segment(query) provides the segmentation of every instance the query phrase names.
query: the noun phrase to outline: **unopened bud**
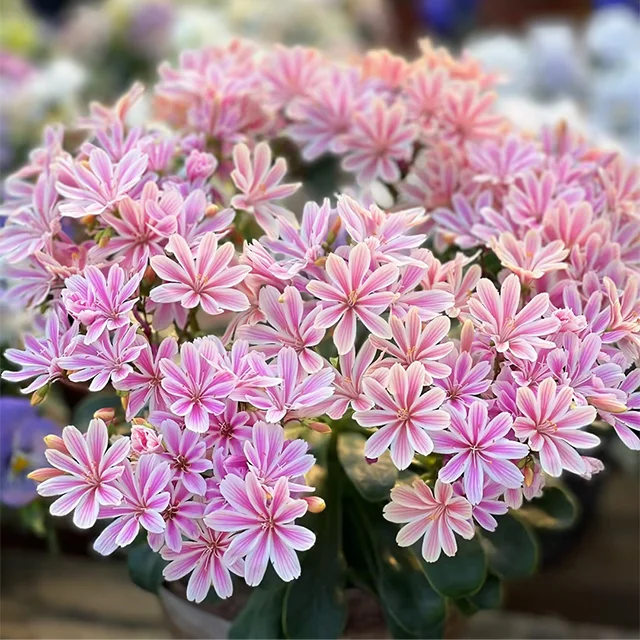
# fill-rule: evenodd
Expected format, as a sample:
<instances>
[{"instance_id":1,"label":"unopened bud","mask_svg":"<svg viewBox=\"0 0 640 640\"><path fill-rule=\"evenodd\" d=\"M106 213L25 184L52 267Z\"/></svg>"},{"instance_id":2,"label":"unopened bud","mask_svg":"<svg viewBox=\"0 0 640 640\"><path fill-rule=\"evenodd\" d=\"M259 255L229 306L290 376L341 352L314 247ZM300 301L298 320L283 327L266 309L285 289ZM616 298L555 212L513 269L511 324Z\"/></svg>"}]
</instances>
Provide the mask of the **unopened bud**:
<instances>
[{"instance_id":1,"label":"unopened bud","mask_svg":"<svg viewBox=\"0 0 640 640\"><path fill-rule=\"evenodd\" d=\"M58 477L64 473L59 470L54 468L48 467L34 470L27 475L27 479L33 480L37 482L42 482L49 479L54 477Z\"/></svg>"},{"instance_id":2,"label":"unopened bud","mask_svg":"<svg viewBox=\"0 0 640 640\"><path fill-rule=\"evenodd\" d=\"M54 434L51 434L44 437L43 439L46 445L49 449L53 449L59 451L63 453L68 454L67 448L62 438Z\"/></svg>"},{"instance_id":3,"label":"unopened bud","mask_svg":"<svg viewBox=\"0 0 640 640\"><path fill-rule=\"evenodd\" d=\"M129 398L129 394L120 396L121 405L124 411L126 412L128 407Z\"/></svg>"},{"instance_id":4,"label":"unopened bud","mask_svg":"<svg viewBox=\"0 0 640 640\"><path fill-rule=\"evenodd\" d=\"M92 227L94 225L95 221L95 216L93 215L87 215L81 218L81 223L86 226L88 227Z\"/></svg>"},{"instance_id":5,"label":"unopened bud","mask_svg":"<svg viewBox=\"0 0 640 640\"><path fill-rule=\"evenodd\" d=\"M42 403L46 398L48 394L49 390L49 385L47 385L35 391L32 395L30 401L31 406L36 406Z\"/></svg>"},{"instance_id":6,"label":"unopened bud","mask_svg":"<svg viewBox=\"0 0 640 640\"><path fill-rule=\"evenodd\" d=\"M308 506L308 511L315 514L320 513L325 510L326 506L325 501L321 498L317 496L308 496L303 498L307 502Z\"/></svg>"},{"instance_id":7,"label":"unopened bud","mask_svg":"<svg viewBox=\"0 0 640 640\"><path fill-rule=\"evenodd\" d=\"M365 457L366 462L371 465L376 463L378 462L378 458L371 458Z\"/></svg>"},{"instance_id":8,"label":"unopened bud","mask_svg":"<svg viewBox=\"0 0 640 640\"><path fill-rule=\"evenodd\" d=\"M317 421L309 421L304 423L308 428L316 432L323 434L329 433L332 431L329 425L325 423Z\"/></svg>"},{"instance_id":9,"label":"unopened bud","mask_svg":"<svg viewBox=\"0 0 640 640\"><path fill-rule=\"evenodd\" d=\"M99 419L107 423L113 421L115 417L115 409L110 407L106 407L98 410L93 414L93 419Z\"/></svg>"},{"instance_id":10,"label":"unopened bud","mask_svg":"<svg viewBox=\"0 0 640 640\"><path fill-rule=\"evenodd\" d=\"M321 268L323 268L325 265L327 259L326 256L320 256L314 263L315 265Z\"/></svg>"},{"instance_id":11,"label":"unopened bud","mask_svg":"<svg viewBox=\"0 0 640 640\"><path fill-rule=\"evenodd\" d=\"M528 466L523 469L524 479L524 483L526 487L530 487L532 485L534 478L534 472L532 468Z\"/></svg>"},{"instance_id":12,"label":"unopened bud","mask_svg":"<svg viewBox=\"0 0 640 640\"><path fill-rule=\"evenodd\" d=\"M143 426L150 426L144 418L140 417L136 417L132 418L131 423L132 425Z\"/></svg>"},{"instance_id":13,"label":"unopened bud","mask_svg":"<svg viewBox=\"0 0 640 640\"><path fill-rule=\"evenodd\" d=\"M212 217L216 215L220 210L218 206L214 204L211 204L206 207L205 212L205 217Z\"/></svg>"},{"instance_id":14,"label":"unopened bud","mask_svg":"<svg viewBox=\"0 0 640 640\"><path fill-rule=\"evenodd\" d=\"M156 275L154 270L153 270L151 266L147 266L147 267L144 273L142 281L145 285L151 285L154 281L156 279Z\"/></svg>"}]
</instances>

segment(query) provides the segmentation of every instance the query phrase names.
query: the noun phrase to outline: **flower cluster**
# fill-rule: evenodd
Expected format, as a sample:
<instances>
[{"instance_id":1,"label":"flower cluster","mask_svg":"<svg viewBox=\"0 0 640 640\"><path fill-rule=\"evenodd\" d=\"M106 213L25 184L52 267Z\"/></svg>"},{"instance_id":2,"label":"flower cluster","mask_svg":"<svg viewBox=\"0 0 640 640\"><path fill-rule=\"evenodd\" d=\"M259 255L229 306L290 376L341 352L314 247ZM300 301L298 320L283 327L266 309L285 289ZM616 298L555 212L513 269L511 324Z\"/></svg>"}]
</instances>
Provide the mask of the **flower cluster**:
<instances>
[{"instance_id":1,"label":"flower cluster","mask_svg":"<svg viewBox=\"0 0 640 640\"><path fill-rule=\"evenodd\" d=\"M456 534L466 539L497 526L495 517L541 493L546 477L568 472L589 476L602 466L588 454L600 441L588 427L597 420L612 427L627 446L639 450L640 268L640 171L619 157L590 146L563 126L535 138L518 132L492 111L492 81L471 59L456 60L424 43L421 56L411 63L385 52L371 52L354 66L333 62L316 51L297 47L262 51L236 41L228 46L184 53L178 68L163 65L154 95L159 122L131 127L126 116L143 92L137 85L112 108L94 104L83 124L89 136L73 154L66 150L63 130L50 131L27 165L7 180L6 224L0 236L11 298L24 306L46 309L46 331L5 354L21 369L4 373L41 399L54 381L86 384L91 392L110 386L122 396L128 425L94 419L85 434L71 426L47 441L50 467L33 472L41 496L59 496L50 508L56 516L71 513L80 528L110 518L95 545L107 555L146 531L150 546L168 560L166 580L189 577L187 597L200 602L212 586L221 598L232 594L231 572L259 585L270 562L282 580L294 580L302 571L297 553L314 545L314 533L295 521L324 507L305 477L315 463L310 435L332 439L344 428L367 437L364 454L372 465L388 450L394 466L417 473L414 486L396 485L383 515L392 522L404 523L396 541L404 547L422 538L425 561L457 553ZM335 155L355 181L336 196L294 212L288 198L305 187L317 157ZM386 207L374 203L383 186Z\"/></svg>"}]
</instances>

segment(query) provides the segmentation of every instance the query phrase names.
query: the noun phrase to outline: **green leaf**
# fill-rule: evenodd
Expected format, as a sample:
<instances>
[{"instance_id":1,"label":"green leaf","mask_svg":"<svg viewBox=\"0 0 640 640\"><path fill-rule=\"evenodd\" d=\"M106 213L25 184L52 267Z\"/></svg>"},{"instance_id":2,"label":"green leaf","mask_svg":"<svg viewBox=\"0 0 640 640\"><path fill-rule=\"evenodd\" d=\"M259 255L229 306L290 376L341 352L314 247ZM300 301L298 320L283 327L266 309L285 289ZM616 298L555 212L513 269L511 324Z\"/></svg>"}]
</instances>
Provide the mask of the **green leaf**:
<instances>
[{"instance_id":1,"label":"green leaf","mask_svg":"<svg viewBox=\"0 0 640 640\"><path fill-rule=\"evenodd\" d=\"M81 400L76 406L72 415L72 424L76 426L80 431L85 432L96 411L105 408L111 408L115 409L118 420L124 420L124 414L120 397L113 391L102 391L104 392L91 393Z\"/></svg>"},{"instance_id":2,"label":"green leaf","mask_svg":"<svg viewBox=\"0 0 640 640\"><path fill-rule=\"evenodd\" d=\"M489 574L484 584L478 592L465 598L460 598L455 601L457 607L466 615L472 615L481 610L499 609L502 602L502 583L498 577L492 574Z\"/></svg>"},{"instance_id":3,"label":"green leaf","mask_svg":"<svg viewBox=\"0 0 640 640\"><path fill-rule=\"evenodd\" d=\"M419 561L410 549L399 547L396 542L397 528L383 518L379 506L367 504L359 495L354 494L352 503L354 517L352 521L366 551L364 555L370 565L370 571L374 578L385 616L394 630L394 637L415 637L425 638L432 637L443 622L446 614L444 600L431 586L422 569Z\"/></svg>"},{"instance_id":4,"label":"green leaf","mask_svg":"<svg viewBox=\"0 0 640 640\"><path fill-rule=\"evenodd\" d=\"M471 541L460 537L455 537L458 545L458 550L455 556L451 557L441 554L440 558L434 563L422 561L422 567L434 589L444 596L455 598L460 598L474 593L479 590L485 581L487 570L487 559L477 534ZM417 556L421 557L419 548L415 552Z\"/></svg>"},{"instance_id":5,"label":"green leaf","mask_svg":"<svg viewBox=\"0 0 640 640\"><path fill-rule=\"evenodd\" d=\"M286 591L285 587L274 589L264 589L256 587L242 610L235 619L229 631L229 639L276 639L283 638L282 625L282 607Z\"/></svg>"},{"instance_id":6,"label":"green leaf","mask_svg":"<svg viewBox=\"0 0 640 640\"><path fill-rule=\"evenodd\" d=\"M534 499L518 512L530 524L535 527L550 529L565 529L571 526L576 520L578 507L575 497L566 489L558 486L546 487L543 496Z\"/></svg>"},{"instance_id":7,"label":"green leaf","mask_svg":"<svg viewBox=\"0 0 640 640\"><path fill-rule=\"evenodd\" d=\"M162 572L167 563L144 542L130 549L128 553L128 567L131 580L139 587L149 592L156 593L162 584L163 580Z\"/></svg>"},{"instance_id":8,"label":"green leaf","mask_svg":"<svg viewBox=\"0 0 640 640\"><path fill-rule=\"evenodd\" d=\"M300 577L287 588L282 617L285 635L290 638L340 638L345 626L347 617L347 608L344 591L346 566L342 551L342 528L341 473L337 460L331 456L325 484L317 489L328 505L321 514L310 514L307 524L315 530L316 540L314 545L305 555L301 564L302 572Z\"/></svg>"},{"instance_id":9,"label":"green leaf","mask_svg":"<svg viewBox=\"0 0 640 640\"><path fill-rule=\"evenodd\" d=\"M385 452L374 464L369 464L366 460L364 453L366 439L364 435L352 432L344 432L339 435L337 448L339 460L346 474L362 497L371 502L377 502L388 499L390 490L394 485L398 476L398 471L391 461L389 453Z\"/></svg>"},{"instance_id":10,"label":"green leaf","mask_svg":"<svg viewBox=\"0 0 640 640\"><path fill-rule=\"evenodd\" d=\"M537 543L532 533L527 525L517 518L510 514L495 517L499 524L494 532L485 532L483 536L491 570L500 577L507 580L524 578L532 574L535 570L537 564L538 554Z\"/></svg>"}]
</instances>

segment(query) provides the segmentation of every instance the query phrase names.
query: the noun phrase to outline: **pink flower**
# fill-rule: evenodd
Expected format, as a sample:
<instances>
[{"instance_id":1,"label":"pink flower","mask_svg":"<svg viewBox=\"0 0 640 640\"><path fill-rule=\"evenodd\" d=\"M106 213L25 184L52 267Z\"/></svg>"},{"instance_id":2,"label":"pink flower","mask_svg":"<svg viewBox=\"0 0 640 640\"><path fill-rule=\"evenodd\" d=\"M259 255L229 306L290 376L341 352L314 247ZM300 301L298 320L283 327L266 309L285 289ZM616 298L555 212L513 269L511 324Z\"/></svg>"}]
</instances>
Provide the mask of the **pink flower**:
<instances>
[{"instance_id":1,"label":"pink flower","mask_svg":"<svg viewBox=\"0 0 640 640\"><path fill-rule=\"evenodd\" d=\"M246 310L249 306L248 298L234 287L243 281L250 269L245 266L228 266L235 255L232 243L226 243L219 247L216 234L211 232L206 234L200 241L195 259L185 239L177 234L172 235L169 242L168 249L173 252L178 262L177 264L165 256L157 256L151 259L152 268L166 283L152 289L150 296L153 301L160 303L180 302L183 307L190 309L201 305L205 312L212 315L221 314L224 310L239 311Z\"/></svg>"},{"instance_id":2,"label":"pink flower","mask_svg":"<svg viewBox=\"0 0 640 640\"><path fill-rule=\"evenodd\" d=\"M485 475L506 488L518 488L522 482L522 475L518 468L511 460L524 458L529 452L528 446L505 437L511 432L513 420L509 413L500 413L489 422L486 401L475 401L467 411L460 412L450 409L451 419L450 430L432 434L436 452L454 456L442 468L439 473L440 480L447 483L452 483L463 475L463 485L467 499L473 504L478 504L482 498L485 479Z\"/></svg>"},{"instance_id":3,"label":"pink flower","mask_svg":"<svg viewBox=\"0 0 640 640\"><path fill-rule=\"evenodd\" d=\"M444 399L444 393L441 389L433 388L423 394L425 375L422 363L414 362L405 370L401 364L396 364L391 368L388 381L389 392L379 381L371 377L365 378L363 385L365 393L379 408L355 412L353 418L363 427L381 427L367 441L365 447L365 457L374 459L379 457L386 449L390 448L392 462L400 469L407 469L416 451L423 455L429 455L433 450L433 442L426 432L445 429L449 423L449 414L438 409Z\"/></svg>"},{"instance_id":4,"label":"pink flower","mask_svg":"<svg viewBox=\"0 0 640 640\"><path fill-rule=\"evenodd\" d=\"M515 420L514 431L518 438L527 440L532 450L539 452L541 465L544 471L555 478L560 475L563 469L579 474L586 473L586 464L574 448L591 448L599 445L600 439L596 436L578 429L592 423L596 416L596 408L589 406L571 408L573 390L567 386L558 389L554 379L548 378L541 383L535 394L529 387L520 387L517 392L517 405L522 415Z\"/></svg>"},{"instance_id":5,"label":"pink flower","mask_svg":"<svg viewBox=\"0 0 640 640\"><path fill-rule=\"evenodd\" d=\"M133 368L129 363L136 360L140 353L144 348L144 341L136 333L136 326L118 328L110 337L108 333L103 333L96 341L89 345L85 344L80 335L76 339L75 348L71 349L70 354L60 358L59 363L62 368L70 371L69 379L74 382L82 382L93 379L89 387L89 391L101 391L110 381L116 386L133 372Z\"/></svg>"},{"instance_id":6,"label":"pink flower","mask_svg":"<svg viewBox=\"0 0 640 640\"><path fill-rule=\"evenodd\" d=\"M472 516L472 505L463 497L455 495L452 486L437 479L434 492L423 480L416 480L412 487L404 486L395 486L391 492L391 502L384 507L383 514L386 519L395 523L409 523L400 529L396 539L399 546L403 547L410 546L423 536L422 555L427 562L436 562L443 551L448 556L453 556L457 553L456 533L466 539L471 539L475 532L470 520Z\"/></svg>"},{"instance_id":7,"label":"pink flower","mask_svg":"<svg viewBox=\"0 0 640 640\"><path fill-rule=\"evenodd\" d=\"M103 507L100 512L100 517L117 518L107 526L94 543L94 549L103 555L111 555L117 548L131 544L139 533L140 526L152 533L160 533L165 530L165 522L161 514L169 503L170 495L166 489L172 474L168 464L155 455L145 455L138 460L134 468L129 461L125 462L124 471L118 483L118 487L122 493L123 499L119 505Z\"/></svg>"},{"instance_id":8,"label":"pink flower","mask_svg":"<svg viewBox=\"0 0 640 640\"><path fill-rule=\"evenodd\" d=\"M487 362L474 363L469 353L463 351L459 354L454 350L442 361L450 367L451 373L446 377L434 380L434 385L443 389L447 395L444 404L458 411L462 411L473 403L479 395L487 391L491 385L491 379L487 377L491 370L491 364Z\"/></svg>"},{"instance_id":9,"label":"pink flower","mask_svg":"<svg viewBox=\"0 0 640 640\"><path fill-rule=\"evenodd\" d=\"M339 139L336 146L336 151L345 155L341 166L347 171L355 173L359 183L365 185L379 177L386 182L393 183L400 179L399 163L410 160L418 129L408 121L406 109L400 102L389 107L380 99L375 99L368 110L355 113L352 120L351 130Z\"/></svg>"},{"instance_id":10,"label":"pink flower","mask_svg":"<svg viewBox=\"0 0 640 640\"><path fill-rule=\"evenodd\" d=\"M57 185L58 192L67 200L60 205L60 213L64 216L79 218L89 215L99 215L107 211L113 211L120 201L138 185L147 168L148 156L133 148L125 154L120 161L114 164L105 151L94 147L89 156L88 167L82 163L63 158L59 162L59 173Z\"/></svg>"},{"instance_id":11,"label":"pink flower","mask_svg":"<svg viewBox=\"0 0 640 640\"><path fill-rule=\"evenodd\" d=\"M549 308L549 296L545 293L538 294L517 313L520 301L521 287L517 276L513 273L505 279L499 293L489 279L480 279L477 288L477 298L473 297L468 301L470 313L480 332L491 338L498 353L508 352L519 358L535 361L537 357L537 350L548 349L555 347L554 343L540 338L556 331L560 323L556 318L540 318Z\"/></svg>"},{"instance_id":12,"label":"pink flower","mask_svg":"<svg viewBox=\"0 0 640 640\"><path fill-rule=\"evenodd\" d=\"M261 582L270 559L277 574L286 582L298 578L301 572L299 560L295 552L309 549L315 543L315 535L306 528L294 524L295 519L302 517L307 512L307 502L290 498L287 480L284 476L277 481L269 498L256 476L250 471L244 480L234 475L227 476L221 483L221 491L230 508L215 512L205 517L205 522L217 530L241 533L235 536L225 554L225 562L229 563L246 556L245 565L245 579L248 585L255 586Z\"/></svg>"},{"instance_id":13,"label":"pink flower","mask_svg":"<svg viewBox=\"0 0 640 640\"><path fill-rule=\"evenodd\" d=\"M164 359L160 361L160 369L163 377L161 384L163 389L170 397L170 411L184 418L186 428L201 433L206 432L209 426L209 415L222 412L225 405L221 400L229 395L235 387L235 377L232 373L218 369L201 356L196 347L190 343L184 343L181 348L181 366L176 365L172 360Z\"/></svg>"},{"instance_id":14,"label":"pink flower","mask_svg":"<svg viewBox=\"0 0 640 640\"><path fill-rule=\"evenodd\" d=\"M85 344L92 344L106 332L129 326L130 322L129 316L138 299L132 297L138 288L142 275L138 273L128 280L124 271L120 266L114 264L110 268L106 279L100 269L94 266L87 266L84 271L84 276L74 275L66 279L65 284L66 288L62 291L62 299L68 313L88 328L85 338Z\"/></svg>"},{"instance_id":15,"label":"pink flower","mask_svg":"<svg viewBox=\"0 0 640 640\"><path fill-rule=\"evenodd\" d=\"M257 408L266 412L265 417L268 422L280 422L289 412L296 412L299 417L308 410L328 399L333 393L332 383L335 373L328 367L310 375L305 373L300 367L298 357L294 349L290 347L284 347L279 352L276 363L276 375L282 382L277 385L262 389L247 388L245 392L246 400ZM265 376L269 374L269 370L262 365L255 372Z\"/></svg>"},{"instance_id":16,"label":"pink flower","mask_svg":"<svg viewBox=\"0 0 640 640\"><path fill-rule=\"evenodd\" d=\"M482 494L482 498L478 504L472 505L472 517L483 529L492 532L497 528L498 523L494 516L497 515L503 515L508 512L509 506L504 502L499 499L505 492L505 487L486 478ZM462 481L454 484L454 490L457 495L463 495ZM513 491L517 491L521 489L514 489Z\"/></svg>"},{"instance_id":17,"label":"pink flower","mask_svg":"<svg viewBox=\"0 0 640 640\"><path fill-rule=\"evenodd\" d=\"M11 348L6 350L4 354L8 361L22 366L21 371L14 371L6 370L2 372L2 378L14 382L19 382L31 378L36 379L21 391L26 394L34 392L62 377L65 371L60 365L60 358L69 354L75 345L75 340L78 335L79 325L75 322L70 326L67 319L61 320L58 313L52 311L48 315L45 330L45 336L42 340L26 334L23 339L26 349L22 350Z\"/></svg>"},{"instance_id":18,"label":"pink flower","mask_svg":"<svg viewBox=\"0 0 640 640\"><path fill-rule=\"evenodd\" d=\"M281 425L259 421L253 427L251 437L244 445L244 451L249 469L264 486L272 489L280 478L286 477L290 492L312 491L313 489L307 486L304 480L304 476L311 468L315 461L315 457L308 453L308 443L302 439L285 440L285 432Z\"/></svg>"},{"instance_id":19,"label":"pink flower","mask_svg":"<svg viewBox=\"0 0 640 640\"><path fill-rule=\"evenodd\" d=\"M127 402L126 419L130 420L137 415L148 402L150 412L165 408L165 397L161 385L163 375L160 369L160 363L165 359L172 359L178 354L178 347L175 338L167 337L160 344L154 354L154 347L145 342L144 346L134 363L138 371L133 371L123 380L117 384L118 389L129 391Z\"/></svg>"},{"instance_id":20,"label":"pink flower","mask_svg":"<svg viewBox=\"0 0 640 640\"><path fill-rule=\"evenodd\" d=\"M167 506L161 514L165 522L165 530L159 533L148 532L148 540L150 548L157 552L166 544L168 549L175 552L181 551L183 545L182 534L193 540L197 539L199 535L199 529L197 521L203 517L205 505L192 499L193 495L182 483L178 482L169 485L170 500Z\"/></svg>"},{"instance_id":21,"label":"pink flower","mask_svg":"<svg viewBox=\"0 0 640 640\"><path fill-rule=\"evenodd\" d=\"M309 373L315 373L324 366L325 361L314 349L324 337L325 330L314 326L314 322L321 309L317 306L305 315L303 297L295 287L287 286L282 295L275 287L267 286L260 291L259 306L271 326L259 324L241 326L237 332L237 336L259 346L260 350L269 357L275 356L284 345L296 349L301 366Z\"/></svg>"},{"instance_id":22,"label":"pink flower","mask_svg":"<svg viewBox=\"0 0 640 640\"><path fill-rule=\"evenodd\" d=\"M51 504L50 513L56 516L62 516L74 511L73 521L75 525L81 528L91 528L95 523L101 507L118 505L122 499L122 493L116 482L125 469L122 465L130 450L130 443L128 438L117 439L108 450L108 431L104 421L95 419L90 422L87 432L83 435L74 425L63 428L62 437L64 451L57 449L48 449L45 453L48 462L64 474L46 480L38 485L37 490L40 495L46 497L60 495L61 497Z\"/></svg>"},{"instance_id":23,"label":"pink flower","mask_svg":"<svg viewBox=\"0 0 640 640\"><path fill-rule=\"evenodd\" d=\"M425 374L424 385L432 385L434 378L443 378L450 374L450 367L440 362L454 347L453 342L440 343L447 335L451 325L449 317L439 316L430 321L423 327L417 308L411 307L404 321L392 315L389 322L395 344L374 337L370 338L374 347L392 357L383 359L377 366L390 366L397 361L405 367L414 362L418 362L422 364Z\"/></svg>"},{"instance_id":24,"label":"pink flower","mask_svg":"<svg viewBox=\"0 0 640 640\"><path fill-rule=\"evenodd\" d=\"M492 239L490 246L500 260L503 266L519 276L522 284L528 284L533 280L541 278L552 271L564 270L568 267L564 261L569 252L561 240L549 242L542 248L542 236L539 230L530 229L525 235L523 240L519 240L510 232L502 233L497 240Z\"/></svg>"},{"instance_id":25,"label":"pink flower","mask_svg":"<svg viewBox=\"0 0 640 640\"><path fill-rule=\"evenodd\" d=\"M232 538L229 534L216 531L206 526L202 522L198 522L196 536L183 542L180 550L173 550L169 548L162 549L161 554L162 558L170 561L163 571L164 578L169 581L177 580L192 572L187 585L187 599L191 601L202 602L212 586L219 598L228 598L233 593L233 584L231 579L230 570L239 575L243 575L242 561L231 562L224 562L223 558L230 545Z\"/></svg>"},{"instance_id":26,"label":"pink flower","mask_svg":"<svg viewBox=\"0 0 640 640\"><path fill-rule=\"evenodd\" d=\"M374 404L372 399L368 397L364 391L363 384L366 374L376 355L376 349L369 338L358 351L353 347L348 353L339 356L340 373L335 376L334 387L333 403L326 413L333 419L339 419L343 417L349 406L358 411L365 411L371 408Z\"/></svg>"},{"instance_id":27,"label":"pink flower","mask_svg":"<svg viewBox=\"0 0 640 640\"><path fill-rule=\"evenodd\" d=\"M212 448L216 451L221 450L227 455L242 455L243 445L251 436L253 427L249 424L250 416L246 411L240 411L237 402L226 399L224 411L216 415L211 415L209 428L204 437L208 448Z\"/></svg>"},{"instance_id":28,"label":"pink flower","mask_svg":"<svg viewBox=\"0 0 640 640\"><path fill-rule=\"evenodd\" d=\"M281 200L290 196L299 189L301 183L280 184L287 170L286 160L279 157L271 168L272 154L269 145L264 141L255 146L252 162L250 149L244 144L235 145L233 152L233 157L235 168L231 174L231 178L241 194L234 196L231 200L231 206L237 209L244 210L254 214L257 222L271 238L278 238L278 218L284 218L293 224L297 223L294 215L282 207L274 204L274 200Z\"/></svg>"},{"instance_id":29,"label":"pink flower","mask_svg":"<svg viewBox=\"0 0 640 640\"><path fill-rule=\"evenodd\" d=\"M189 492L203 497L206 489L206 484L202 474L212 468L212 462L206 458L206 445L199 435L188 429L182 430L177 423L171 420L165 420L160 426L159 430L162 435L162 439L166 452L161 453L160 457L169 462L172 475L171 479L182 483Z\"/></svg>"},{"instance_id":30,"label":"pink flower","mask_svg":"<svg viewBox=\"0 0 640 640\"><path fill-rule=\"evenodd\" d=\"M162 442L162 436L157 433L155 429L137 424L132 424L130 436L131 442L131 459L138 458L145 454L162 453L164 449Z\"/></svg>"},{"instance_id":31,"label":"pink flower","mask_svg":"<svg viewBox=\"0 0 640 640\"><path fill-rule=\"evenodd\" d=\"M379 267L369 274L371 258L370 250L366 244L360 243L351 249L347 264L344 259L335 254L329 255L326 262L326 271L331 283L312 281L306 286L309 292L324 302L322 311L316 316L315 325L321 328L328 328L337 323L334 333L334 342L340 355L346 354L352 347L355 341L357 318L375 335L382 338L391 338L391 331L387 322L380 318L380 314L389 306L395 295L389 291L379 291L391 285L397 278L399 272L396 266L389 264Z\"/></svg>"}]
</instances>

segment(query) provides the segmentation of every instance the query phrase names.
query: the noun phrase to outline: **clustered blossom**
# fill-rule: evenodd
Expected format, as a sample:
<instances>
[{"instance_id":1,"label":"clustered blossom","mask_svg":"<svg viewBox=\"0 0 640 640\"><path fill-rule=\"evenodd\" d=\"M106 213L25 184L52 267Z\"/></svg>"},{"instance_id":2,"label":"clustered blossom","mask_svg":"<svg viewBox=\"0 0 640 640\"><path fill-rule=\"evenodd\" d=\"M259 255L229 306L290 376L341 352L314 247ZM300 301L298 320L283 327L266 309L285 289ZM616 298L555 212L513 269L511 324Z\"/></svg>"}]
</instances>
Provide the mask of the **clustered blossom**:
<instances>
[{"instance_id":1,"label":"clustered blossom","mask_svg":"<svg viewBox=\"0 0 640 640\"><path fill-rule=\"evenodd\" d=\"M52 384L64 382L97 391L109 386L122 397L127 425L96 420L47 438L49 467L32 473L42 496L59 496L50 508L54 515L72 514L79 527L90 527L98 518L111 520L95 544L106 555L145 532L150 546L166 559L165 579L188 578L187 597L201 602L211 587L221 598L232 595L232 574L259 585L269 564L285 582L301 575L299 553L314 545L315 535L296 521L324 505L305 478L315 463L309 428L333 439L347 423L367 436L364 454L372 465L389 449L392 463L419 476L412 486L396 485L383 514L401 525L397 542L406 547L422 539L422 554L428 563L457 552L456 534L466 539L497 526L496 517L541 494L546 477L567 472L589 477L602 466L587 454L600 442L589 426L598 420L632 449L640 450L640 297L640 170L618 155L593 147L564 126L525 136L493 111L492 78L466 59L459 61L423 42L421 55L412 63L378 51L349 66L300 47L262 50L243 42L184 53L177 68L164 63L154 92L155 122L131 127L127 116L143 92L137 85L112 108L95 105L84 125L88 138L72 153L50 132L27 166L7 178L0 239L7 281L6 299L45 313L42 335L25 336L23 349L7 349L6 359L19 368L2 374L41 401ZM293 207L290 197L304 189L312 159L333 153L352 185L336 198Z\"/></svg>"}]
</instances>

